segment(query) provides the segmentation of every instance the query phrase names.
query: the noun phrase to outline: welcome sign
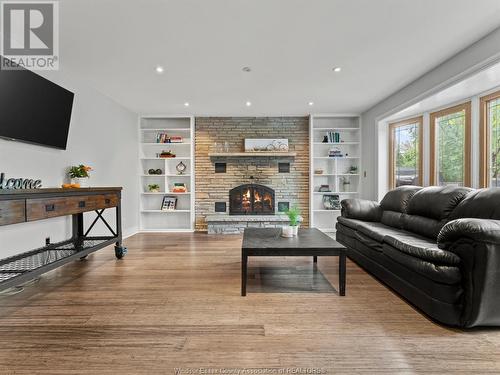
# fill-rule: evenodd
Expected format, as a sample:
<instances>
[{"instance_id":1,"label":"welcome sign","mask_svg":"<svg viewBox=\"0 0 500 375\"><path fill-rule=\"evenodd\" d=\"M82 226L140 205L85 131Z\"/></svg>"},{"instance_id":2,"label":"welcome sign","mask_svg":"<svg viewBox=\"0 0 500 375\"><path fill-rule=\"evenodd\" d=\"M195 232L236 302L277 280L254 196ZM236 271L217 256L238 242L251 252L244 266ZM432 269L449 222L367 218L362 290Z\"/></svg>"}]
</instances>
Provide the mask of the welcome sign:
<instances>
[{"instance_id":1,"label":"welcome sign","mask_svg":"<svg viewBox=\"0 0 500 375\"><path fill-rule=\"evenodd\" d=\"M42 180L36 180L24 178L11 178L7 179L5 176L5 173L0 173L0 189L38 189L42 187Z\"/></svg>"}]
</instances>

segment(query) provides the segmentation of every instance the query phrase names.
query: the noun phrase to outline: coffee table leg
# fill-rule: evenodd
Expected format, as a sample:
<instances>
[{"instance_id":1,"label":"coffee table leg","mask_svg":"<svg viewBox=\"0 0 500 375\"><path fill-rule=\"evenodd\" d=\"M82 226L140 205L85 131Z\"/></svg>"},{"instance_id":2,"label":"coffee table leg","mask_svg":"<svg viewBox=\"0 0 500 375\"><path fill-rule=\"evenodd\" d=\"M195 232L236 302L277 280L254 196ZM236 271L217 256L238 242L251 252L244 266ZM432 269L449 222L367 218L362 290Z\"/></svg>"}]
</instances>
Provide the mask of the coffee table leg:
<instances>
[{"instance_id":1,"label":"coffee table leg","mask_svg":"<svg viewBox=\"0 0 500 375\"><path fill-rule=\"evenodd\" d=\"M248 258L246 255L242 255L242 261L241 278L242 276L241 283L241 296L246 296L246 292L247 274L247 264Z\"/></svg>"},{"instance_id":2,"label":"coffee table leg","mask_svg":"<svg viewBox=\"0 0 500 375\"><path fill-rule=\"evenodd\" d=\"M339 295L341 296L345 296L346 280L346 255L344 254L340 254L339 257Z\"/></svg>"},{"instance_id":3,"label":"coffee table leg","mask_svg":"<svg viewBox=\"0 0 500 375\"><path fill-rule=\"evenodd\" d=\"M313 263L317 263L317 256L313 256Z\"/></svg>"}]
</instances>

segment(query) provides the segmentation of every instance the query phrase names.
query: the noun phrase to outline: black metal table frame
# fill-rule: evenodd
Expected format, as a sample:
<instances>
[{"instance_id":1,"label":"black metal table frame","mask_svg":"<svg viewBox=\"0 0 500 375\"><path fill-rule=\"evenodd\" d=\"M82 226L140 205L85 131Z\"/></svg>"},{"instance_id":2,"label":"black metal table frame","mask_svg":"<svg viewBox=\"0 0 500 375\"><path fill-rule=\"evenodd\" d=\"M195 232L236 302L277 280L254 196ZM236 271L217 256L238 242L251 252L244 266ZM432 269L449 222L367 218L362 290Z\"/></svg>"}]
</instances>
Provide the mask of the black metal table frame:
<instances>
[{"instance_id":1,"label":"black metal table frame","mask_svg":"<svg viewBox=\"0 0 500 375\"><path fill-rule=\"evenodd\" d=\"M86 231L85 230L83 213L72 214L72 237L67 240L55 243L47 244L46 246L3 259L0 259L0 268L4 265L48 251L53 250L55 251L62 246L72 244L74 247L74 253L52 262L48 262L42 266L31 270L27 269L16 269L15 271L1 270L0 273L20 273L20 275L11 278L4 281L0 282L0 290L3 290L20 285L69 262L79 259L83 259L88 255L105 247L115 244L115 254L116 258L120 259L126 254L127 250L122 243L121 204L121 199L115 208L116 214L116 226L115 230L112 228L102 215L105 209L99 209L94 211L97 215ZM110 236L88 236L99 220L103 222L112 235ZM95 241L96 244L88 248L84 248L85 241Z\"/></svg>"},{"instance_id":2,"label":"black metal table frame","mask_svg":"<svg viewBox=\"0 0 500 375\"><path fill-rule=\"evenodd\" d=\"M317 264L317 256L339 256L339 296L345 296L346 284L346 249L331 248L333 249L317 248L289 249L283 248L250 249L242 248L241 271L241 296L246 296L247 279L248 259L249 256L313 256L313 264Z\"/></svg>"}]
</instances>

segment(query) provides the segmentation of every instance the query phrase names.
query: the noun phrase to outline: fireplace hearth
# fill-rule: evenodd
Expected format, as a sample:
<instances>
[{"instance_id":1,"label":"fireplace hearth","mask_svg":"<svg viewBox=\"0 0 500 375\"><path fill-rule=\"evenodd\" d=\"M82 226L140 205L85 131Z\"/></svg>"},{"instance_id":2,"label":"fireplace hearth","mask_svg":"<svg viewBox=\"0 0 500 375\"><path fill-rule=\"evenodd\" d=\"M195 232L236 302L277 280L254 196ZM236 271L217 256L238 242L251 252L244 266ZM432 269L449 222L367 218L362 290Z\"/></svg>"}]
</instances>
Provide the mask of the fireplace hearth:
<instances>
[{"instance_id":1,"label":"fireplace hearth","mask_svg":"<svg viewBox=\"0 0 500 375\"><path fill-rule=\"evenodd\" d=\"M230 190L229 195L229 201L230 205L229 210L230 215L273 215L275 212L275 194L274 190L266 186L257 184L244 184Z\"/></svg>"}]
</instances>

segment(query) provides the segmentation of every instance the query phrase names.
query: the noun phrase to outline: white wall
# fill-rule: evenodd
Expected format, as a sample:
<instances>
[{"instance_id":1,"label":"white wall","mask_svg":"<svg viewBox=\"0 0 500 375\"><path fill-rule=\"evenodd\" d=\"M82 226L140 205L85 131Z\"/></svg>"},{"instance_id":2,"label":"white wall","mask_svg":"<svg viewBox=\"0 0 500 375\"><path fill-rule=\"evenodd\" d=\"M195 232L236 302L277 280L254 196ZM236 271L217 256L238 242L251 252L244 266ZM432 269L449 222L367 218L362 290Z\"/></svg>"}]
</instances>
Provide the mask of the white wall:
<instances>
[{"instance_id":1,"label":"white wall","mask_svg":"<svg viewBox=\"0 0 500 375\"><path fill-rule=\"evenodd\" d=\"M82 163L94 167L90 181L92 186L122 186L122 211L124 235L136 232L138 228L138 146L137 115L121 106L112 100L75 79L69 79L58 72L46 72L39 74L75 93L67 150L65 151L15 142L0 140L0 172L5 172L8 177L25 177L41 179L44 187L59 187L66 177L65 173L68 166ZM65 239L70 236L70 218L55 218L37 222L18 224L0 227L0 259L24 251L44 245L46 237L50 236L53 242Z\"/></svg>"},{"instance_id":2,"label":"white wall","mask_svg":"<svg viewBox=\"0 0 500 375\"><path fill-rule=\"evenodd\" d=\"M500 27L488 35L457 54L410 84L393 94L362 114L362 160L366 175L361 184L361 197L368 199L379 199L378 177L379 171L378 149L379 145L377 141L379 135L377 125L380 120L409 106L475 73L492 65L500 59Z\"/></svg>"}]
</instances>

